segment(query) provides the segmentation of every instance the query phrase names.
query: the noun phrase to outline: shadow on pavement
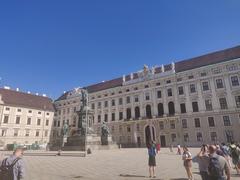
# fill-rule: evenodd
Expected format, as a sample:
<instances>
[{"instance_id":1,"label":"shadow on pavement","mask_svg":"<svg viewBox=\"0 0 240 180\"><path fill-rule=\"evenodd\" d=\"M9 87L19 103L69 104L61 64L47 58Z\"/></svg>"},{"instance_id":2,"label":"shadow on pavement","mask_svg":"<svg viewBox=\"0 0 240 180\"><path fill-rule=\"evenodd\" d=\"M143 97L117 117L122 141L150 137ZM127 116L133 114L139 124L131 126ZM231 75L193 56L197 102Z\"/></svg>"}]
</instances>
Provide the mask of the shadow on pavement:
<instances>
[{"instance_id":1,"label":"shadow on pavement","mask_svg":"<svg viewBox=\"0 0 240 180\"><path fill-rule=\"evenodd\" d=\"M130 177L135 178L149 178L149 176L135 175L125 174L121 174L118 176L125 177L129 177L132 178ZM163 180L165 179L152 178L149 180Z\"/></svg>"},{"instance_id":2,"label":"shadow on pavement","mask_svg":"<svg viewBox=\"0 0 240 180\"><path fill-rule=\"evenodd\" d=\"M186 178L175 178L173 179L169 179L172 180L189 180Z\"/></svg>"}]
</instances>

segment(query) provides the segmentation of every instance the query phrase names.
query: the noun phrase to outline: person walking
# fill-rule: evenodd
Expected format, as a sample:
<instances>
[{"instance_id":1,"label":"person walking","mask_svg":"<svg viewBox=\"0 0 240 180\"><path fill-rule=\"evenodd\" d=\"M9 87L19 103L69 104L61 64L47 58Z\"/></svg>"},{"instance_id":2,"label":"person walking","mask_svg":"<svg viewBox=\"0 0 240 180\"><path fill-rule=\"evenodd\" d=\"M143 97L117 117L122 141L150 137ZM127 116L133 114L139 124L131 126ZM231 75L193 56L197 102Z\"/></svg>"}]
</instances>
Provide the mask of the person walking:
<instances>
[{"instance_id":1,"label":"person walking","mask_svg":"<svg viewBox=\"0 0 240 180\"><path fill-rule=\"evenodd\" d=\"M183 154L182 156L183 164L186 170L187 174L189 180L193 180L193 177L191 169L192 165L192 158L191 154L186 146L184 146L183 149Z\"/></svg>"},{"instance_id":2,"label":"person walking","mask_svg":"<svg viewBox=\"0 0 240 180\"><path fill-rule=\"evenodd\" d=\"M24 178L24 166L22 158L21 158L23 154L23 149L21 148L16 148L13 154L13 155L10 156L4 159L1 164L0 169L0 180L19 180Z\"/></svg>"},{"instance_id":3,"label":"person walking","mask_svg":"<svg viewBox=\"0 0 240 180\"><path fill-rule=\"evenodd\" d=\"M148 160L149 170L149 177L152 178L156 178L155 172L156 162L155 155L156 157L156 146L153 141L151 142L147 145L149 158Z\"/></svg>"},{"instance_id":4,"label":"person walking","mask_svg":"<svg viewBox=\"0 0 240 180\"><path fill-rule=\"evenodd\" d=\"M240 174L240 148L238 147L233 143L230 145L230 156L232 157L232 161L237 172L237 174Z\"/></svg>"},{"instance_id":5,"label":"person walking","mask_svg":"<svg viewBox=\"0 0 240 180\"><path fill-rule=\"evenodd\" d=\"M202 180L210 180L208 174L209 159L208 152L208 146L205 144L203 144L200 151L192 160L194 162L198 163L199 167L199 169Z\"/></svg>"},{"instance_id":6,"label":"person walking","mask_svg":"<svg viewBox=\"0 0 240 180\"><path fill-rule=\"evenodd\" d=\"M208 168L209 178L211 180L230 180L230 169L228 164L225 158L221 156L216 153L217 151L217 147L215 145L211 145L209 148L209 164Z\"/></svg>"},{"instance_id":7,"label":"person walking","mask_svg":"<svg viewBox=\"0 0 240 180\"><path fill-rule=\"evenodd\" d=\"M177 154L180 155L181 155L181 147L179 143L177 146Z\"/></svg>"}]
</instances>

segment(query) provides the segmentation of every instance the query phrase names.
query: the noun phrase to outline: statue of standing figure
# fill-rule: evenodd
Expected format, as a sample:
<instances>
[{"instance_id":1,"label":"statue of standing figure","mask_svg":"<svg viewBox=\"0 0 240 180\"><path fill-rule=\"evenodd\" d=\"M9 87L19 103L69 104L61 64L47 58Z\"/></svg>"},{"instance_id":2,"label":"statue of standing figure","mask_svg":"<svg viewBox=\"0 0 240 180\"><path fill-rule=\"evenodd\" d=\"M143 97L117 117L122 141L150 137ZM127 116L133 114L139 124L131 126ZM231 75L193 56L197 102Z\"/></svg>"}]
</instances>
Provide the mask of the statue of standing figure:
<instances>
[{"instance_id":1,"label":"statue of standing figure","mask_svg":"<svg viewBox=\"0 0 240 180\"><path fill-rule=\"evenodd\" d=\"M65 122L63 126L63 136L66 137L67 136L69 131L69 127L67 123Z\"/></svg>"},{"instance_id":2,"label":"statue of standing figure","mask_svg":"<svg viewBox=\"0 0 240 180\"><path fill-rule=\"evenodd\" d=\"M108 141L109 129L105 122L103 122L101 126L101 141L102 145L108 145Z\"/></svg>"}]
</instances>

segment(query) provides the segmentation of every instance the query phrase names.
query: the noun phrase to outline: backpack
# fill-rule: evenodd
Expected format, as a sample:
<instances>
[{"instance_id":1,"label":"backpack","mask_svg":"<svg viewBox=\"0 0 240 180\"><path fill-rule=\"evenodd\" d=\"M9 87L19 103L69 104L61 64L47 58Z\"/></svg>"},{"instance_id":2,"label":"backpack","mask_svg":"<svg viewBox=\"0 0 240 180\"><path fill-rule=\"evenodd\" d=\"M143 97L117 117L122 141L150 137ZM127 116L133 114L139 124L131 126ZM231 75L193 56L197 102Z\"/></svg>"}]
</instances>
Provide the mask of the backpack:
<instances>
[{"instance_id":1,"label":"backpack","mask_svg":"<svg viewBox=\"0 0 240 180\"><path fill-rule=\"evenodd\" d=\"M148 149L148 152L150 156L155 156L156 154L156 152L155 147L152 147Z\"/></svg>"},{"instance_id":2,"label":"backpack","mask_svg":"<svg viewBox=\"0 0 240 180\"><path fill-rule=\"evenodd\" d=\"M20 160L20 158L16 158L11 165L7 165L6 162L7 162L7 158L5 159L4 159L0 168L0 180L14 180L14 175L13 168L16 163Z\"/></svg>"},{"instance_id":3,"label":"backpack","mask_svg":"<svg viewBox=\"0 0 240 180\"><path fill-rule=\"evenodd\" d=\"M209 166L208 165L208 170L210 177L217 178L221 178L223 174L223 173L218 157L210 157Z\"/></svg>"}]
</instances>

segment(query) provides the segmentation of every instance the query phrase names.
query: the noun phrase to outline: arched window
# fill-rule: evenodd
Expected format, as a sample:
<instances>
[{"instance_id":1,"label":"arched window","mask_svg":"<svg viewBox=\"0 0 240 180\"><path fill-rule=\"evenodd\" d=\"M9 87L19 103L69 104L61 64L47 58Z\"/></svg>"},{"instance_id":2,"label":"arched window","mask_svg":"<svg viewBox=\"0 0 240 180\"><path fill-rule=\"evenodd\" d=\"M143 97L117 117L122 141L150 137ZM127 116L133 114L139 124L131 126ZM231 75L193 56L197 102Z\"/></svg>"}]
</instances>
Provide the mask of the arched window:
<instances>
[{"instance_id":1,"label":"arched window","mask_svg":"<svg viewBox=\"0 0 240 180\"><path fill-rule=\"evenodd\" d=\"M137 107L135 107L135 117L137 120L140 116L140 109L137 105Z\"/></svg>"},{"instance_id":2,"label":"arched window","mask_svg":"<svg viewBox=\"0 0 240 180\"><path fill-rule=\"evenodd\" d=\"M127 118L128 120L131 119L131 108L127 108Z\"/></svg>"},{"instance_id":3,"label":"arched window","mask_svg":"<svg viewBox=\"0 0 240 180\"><path fill-rule=\"evenodd\" d=\"M146 107L146 117L148 118L152 118L151 107L152 106L148 105Z\"/></svg>"},{"instance_id":4,"label":"arched window","mask_svg":"<svg viewBox=\"0 0 240 180\"><path fill-rule=\"evenodd\" d=\"M168 104L169 114L170 116L175 114L175 110L174 103L173 102L169 102Z\"/></svg>"},{"instance_id":5,"label":"arched window","mask_svg":"<svg viewBox=\"0 0 240 180\"><path fill-rule=\"evenodd\" d=\"M160 117L164 115L164 108L162 103L159 103L158 106L158 116L160 116Z\"/></svg>"}]
</instances>

